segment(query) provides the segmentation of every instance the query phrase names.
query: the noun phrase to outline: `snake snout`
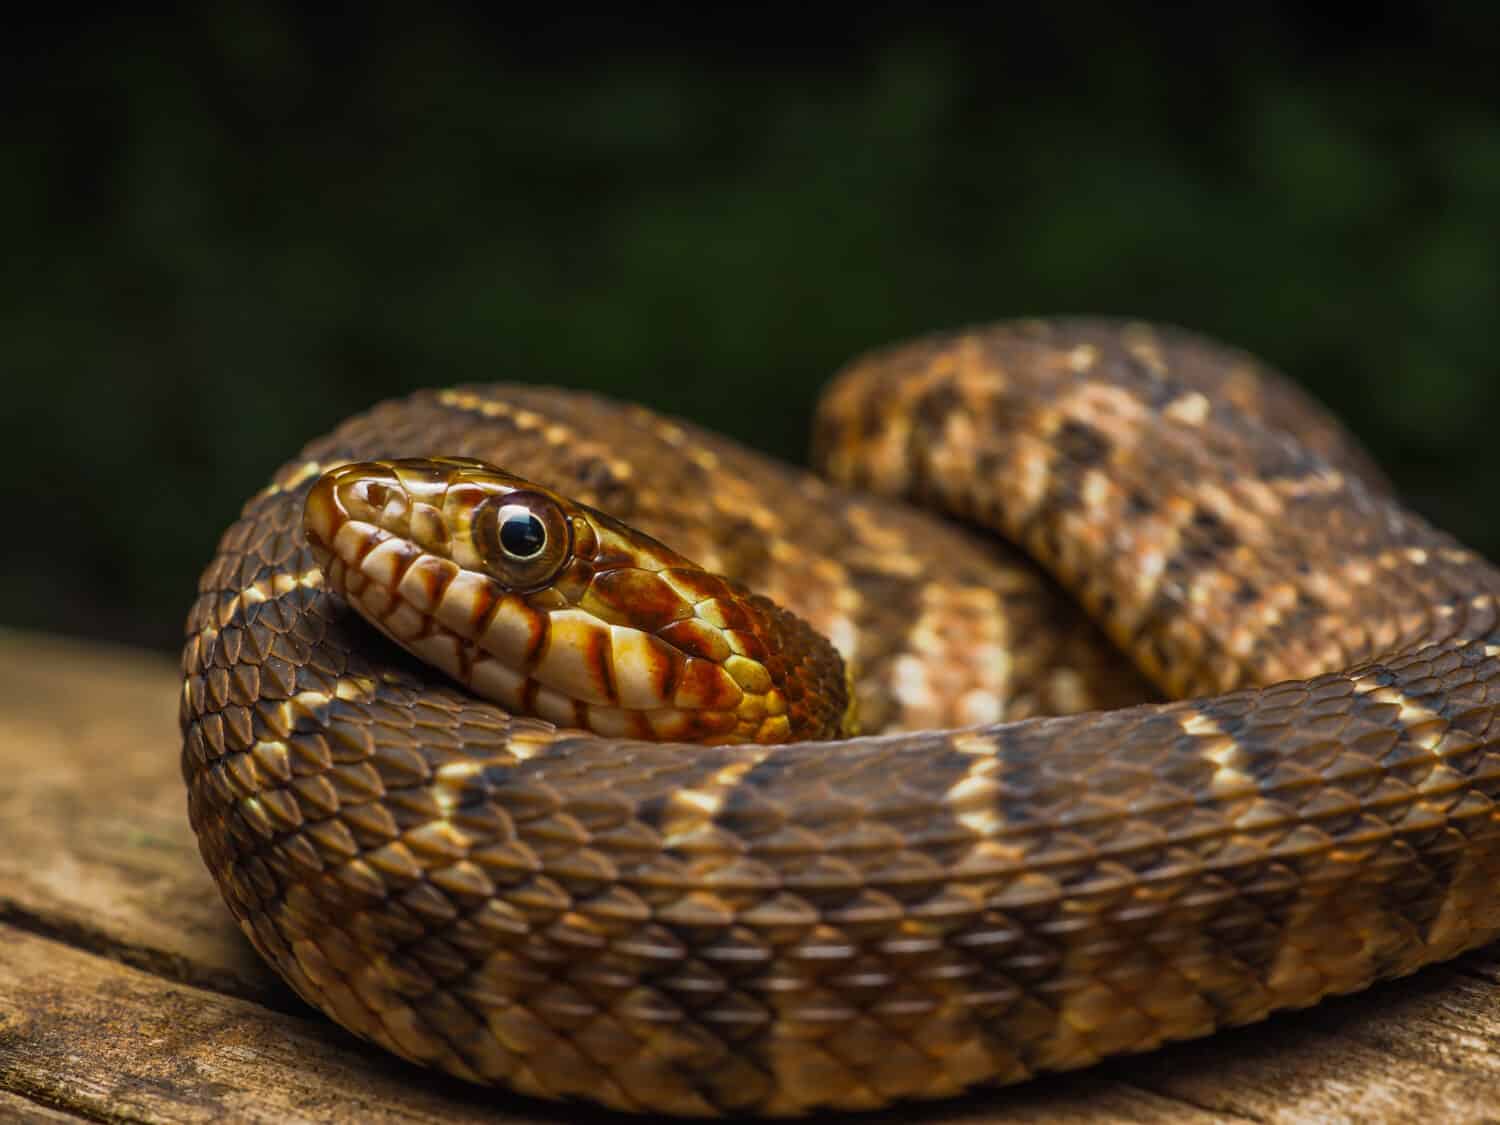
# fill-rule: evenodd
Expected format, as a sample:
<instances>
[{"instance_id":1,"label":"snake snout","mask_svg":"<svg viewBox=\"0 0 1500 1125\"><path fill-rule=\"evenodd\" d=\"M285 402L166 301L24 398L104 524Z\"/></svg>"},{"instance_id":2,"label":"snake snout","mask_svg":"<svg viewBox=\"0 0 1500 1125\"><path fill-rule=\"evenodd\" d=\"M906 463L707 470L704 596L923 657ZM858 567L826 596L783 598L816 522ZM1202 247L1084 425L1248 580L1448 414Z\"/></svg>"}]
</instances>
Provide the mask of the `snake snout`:
<instances>
[{"instance_id":1,"label":"snake snout","mask_svg":"<svg viewBox=\"0 0 1500 1125\"><path fill-rule=\"evenodd\" d=\"M358 462L340 466L325 473L315 483L304 501L303 522L309 543L320 556L338 555L337 540L344 529L356 524L400 534L409 530L411 501L394 468L382 462Z\"/></svg>"}]
</instances>

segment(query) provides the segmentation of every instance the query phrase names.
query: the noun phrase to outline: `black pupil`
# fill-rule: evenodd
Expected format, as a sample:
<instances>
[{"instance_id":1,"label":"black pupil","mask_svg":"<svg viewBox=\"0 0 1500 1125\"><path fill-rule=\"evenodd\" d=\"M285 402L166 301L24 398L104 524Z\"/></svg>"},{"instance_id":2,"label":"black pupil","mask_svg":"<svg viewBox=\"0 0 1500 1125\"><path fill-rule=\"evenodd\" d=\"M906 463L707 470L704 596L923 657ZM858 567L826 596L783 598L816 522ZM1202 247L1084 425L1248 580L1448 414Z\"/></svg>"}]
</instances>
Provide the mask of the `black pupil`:
<instances>
[{"instance_id":1,"label":"black pupil","mask_svg":"<svg viewBox=\"0 0 1500 1125\"><path fill-rule=\"evenodd\" d=\"M504 515L499 530L499 540L506 552L514 557L528 559L538 554L545 547L546 533L543 523L532 513L524 511L514 511Z\"/></svg>"}]
</instances>

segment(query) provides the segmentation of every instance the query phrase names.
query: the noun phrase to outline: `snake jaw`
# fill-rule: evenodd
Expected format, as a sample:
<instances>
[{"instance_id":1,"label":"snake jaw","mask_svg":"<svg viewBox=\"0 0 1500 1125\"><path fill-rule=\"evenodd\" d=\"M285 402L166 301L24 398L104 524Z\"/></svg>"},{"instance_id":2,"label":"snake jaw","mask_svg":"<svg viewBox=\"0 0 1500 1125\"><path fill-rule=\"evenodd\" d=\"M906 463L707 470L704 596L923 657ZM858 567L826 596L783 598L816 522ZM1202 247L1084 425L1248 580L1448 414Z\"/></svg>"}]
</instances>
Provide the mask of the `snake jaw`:
<instances>
[{"instance_id":1,"label":"snake jaw","mask_svg":"<svg viewBox=\"0 0 1500 1125\"><path fill-rule=\"evenodd\" d=\"M837 652L801 620L721 577L707 572L652 538L595 511L485 464L456 458L349 463L329 471L313 485L304 503L304 530L329 586L387 637L509 711L611 736L713 743L829 738L847 729L849 681ZM535 548L534 556L506 557L504 519L520 528L517 544Z\"/></svg>"}]
</instances>

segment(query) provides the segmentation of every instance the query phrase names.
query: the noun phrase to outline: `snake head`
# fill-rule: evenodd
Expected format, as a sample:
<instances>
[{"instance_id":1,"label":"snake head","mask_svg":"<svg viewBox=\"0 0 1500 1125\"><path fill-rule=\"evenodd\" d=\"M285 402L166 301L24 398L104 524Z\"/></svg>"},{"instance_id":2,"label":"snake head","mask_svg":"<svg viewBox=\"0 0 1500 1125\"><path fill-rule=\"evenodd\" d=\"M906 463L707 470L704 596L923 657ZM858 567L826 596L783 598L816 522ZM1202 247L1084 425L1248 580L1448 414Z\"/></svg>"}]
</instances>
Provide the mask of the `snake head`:
<instances>
[{"instance_id":1,"label":"snake head","mask_svg":"<svg viewBox=\"0 0 1500 1125\"><path fill-rule=\"evenodd\" d=\"M839 736L849 727L849 692L842 661L829 643L798 618L611 517L486 463L457 457L357 462L327 471L313 486L304 503L304 528L328 587L343 596L367 620L410 652L510 711L609 736L698 742L778 742Z\"/></svg>"}]
</instances>

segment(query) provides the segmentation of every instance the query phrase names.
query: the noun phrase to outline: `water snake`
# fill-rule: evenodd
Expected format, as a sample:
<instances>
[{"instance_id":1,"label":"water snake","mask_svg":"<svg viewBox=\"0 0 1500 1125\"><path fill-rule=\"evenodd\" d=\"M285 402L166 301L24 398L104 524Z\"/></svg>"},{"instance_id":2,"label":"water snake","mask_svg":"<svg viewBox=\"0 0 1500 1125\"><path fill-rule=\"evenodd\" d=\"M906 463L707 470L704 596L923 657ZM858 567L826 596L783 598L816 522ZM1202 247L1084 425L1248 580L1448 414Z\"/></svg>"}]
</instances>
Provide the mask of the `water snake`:
<instances>
[{"instance_id":1,"label":"water snake","mask_svg":"<svg viewBox=\"0 0 1500 1125\"><path fill-rule=\"evenodd\" d=\"M1500 935L1500 754L1492 740L1500 666L1496 570L1401 506L1360 449L1311 401L1243 355L1179 331L1098 321L1014 323L932 337L863 356L837 377L820 405L814 452L826 480L788 469L700 429L602 399L511 384L425 392L371 409L308 446L248 503L201 579L183 650L183 770L202 854L244 934L301 995L351 1030L403 1056L478 1082L641 1112L790 1114L938 1097L1205 1034L1411 971ZM303 529L308 497L350 461L474 457L521 476L584 521L593 510L656 538L709 586L667 582L677 561L645 568L678 599L648 625L672 677L651 681L640 708L676 700L689 662L747 650L750 627L719 605L746 586L828 636L850 671L861 736L842 738L843 704L820 711L824 740L768 744L653 742L571 723L624 723L614 649L588 665L593 704L552 702L554 719L513 715L396 648L356 615ZM479 632L504 603L525 614L627 612L631 584L595 585L629 561L598 563L567 597L498 574ZM567 627L536 626L515 682L580 682ZM474 468L452 460L412 471L420 486ZM406 550L387 573L394 588L422 552ZM907 507L911 500L973 526L967 531ZM1051 577L1024 565L997 535L1023 548ZM751 723L795 703L796 685ZM419 612L413 639L442 631ZM745 665L730 695L761 679Z\"/></svg>"}]
</instances>

